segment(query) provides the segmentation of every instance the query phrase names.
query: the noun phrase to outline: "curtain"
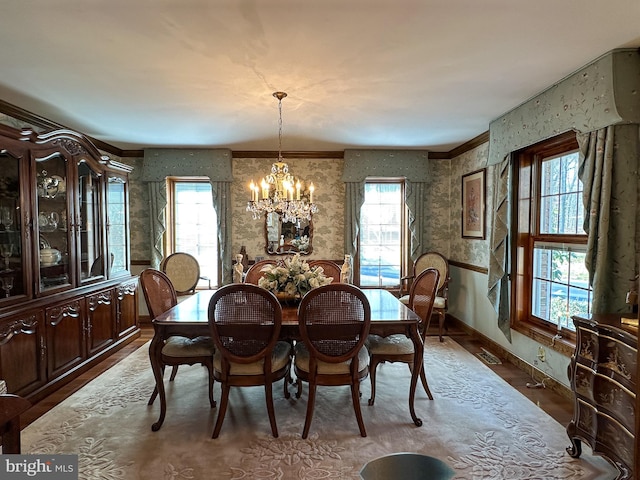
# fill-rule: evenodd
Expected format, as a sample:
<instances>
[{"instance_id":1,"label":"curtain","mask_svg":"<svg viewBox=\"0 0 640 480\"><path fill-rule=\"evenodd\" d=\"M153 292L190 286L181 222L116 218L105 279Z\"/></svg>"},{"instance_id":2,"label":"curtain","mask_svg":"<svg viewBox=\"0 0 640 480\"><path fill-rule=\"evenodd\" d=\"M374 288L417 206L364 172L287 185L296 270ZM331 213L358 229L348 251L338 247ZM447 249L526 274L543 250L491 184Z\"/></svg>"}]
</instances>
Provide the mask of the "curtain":
<instances>
[{"instance_id":1,"label":"curtain","mask_svg":"<svg viewBox=\"0 0 640 480\"><path fill-rule=\"evenodd\" d=\"M231 182L223 181L216 182L212 180L211 183L212 190L213 204L217 214L218 242L218 252L220 263L222 269L220 277L223 285L232 282L232 263L230 251L231 249L231 222L232 214L230 202L231 196Z\"/></svg>"},{"instance_id":2,"label":"curtain","mask_svg":"<svg viewBox=\"0 0 640 480\"><path fill-rule=\"evenodd\" d=\"M592 313L622 312L629 311L625 299L630 283L635 278L635 254L637 210L637 175L631 175L638 169L638 125L625 125L606 127L593 132L578 135L580 155L579 177L583 184L583 201L585 210L584 229L588 235L586 263L593 291Z\"/></svg>"},{"instance_id":3,"label":"curtain","mask_svg":"<svg viewBox=\"0 0 640 480\"><path fill-rule=\"evenodd\" d=\"M425 194L427 186L425 182L412 182L407 179L405 182L405 200L408 210L408 226L410 234L410 257L412 262L416 260L424 251L425 239L425 232L423 227L425 216Z\"/></svg>"},{"instance_id":4,"label":"curtain","mask_svg":"<svg viewBox=\"0 0 640 480\"><path fill-rule=\"evenodd\" d=\"M165 209L167 204L166 187L166 180L160 181L148 182L149 197L150 227L150 243L151 247L150 264L152 268L159 269L161 261L164 257L163 235L166 230L166 220Z\"/></svg>"},{"instance_id":5,"label":"curtain","mask_svg":"<svg viewBox=\"0 0 640 480\"><path fill-rule=\"evenodd\" d=\"M350 254L353 260L357 258L357 246L359 230L360 216L360 210L364 202L365 181L360 182L345 182L345 197L344 226L345 230L344 237L344 248L345 254Z\"/></svg>"},{"instance_id":6,"label":"curtain","mask_svg":"<svg viewBox=\"0 0 640 480\"><path fill-rule=\"evenodd\" d=\"M507 156L498 166L494 177L492 222L493 228L491 236L488 275L488 298L497 313L498 328L511 343L509 288L509 258L510 224L509 219L510 171L511 165L510 156Z\"/></svg>"}]
</instances>

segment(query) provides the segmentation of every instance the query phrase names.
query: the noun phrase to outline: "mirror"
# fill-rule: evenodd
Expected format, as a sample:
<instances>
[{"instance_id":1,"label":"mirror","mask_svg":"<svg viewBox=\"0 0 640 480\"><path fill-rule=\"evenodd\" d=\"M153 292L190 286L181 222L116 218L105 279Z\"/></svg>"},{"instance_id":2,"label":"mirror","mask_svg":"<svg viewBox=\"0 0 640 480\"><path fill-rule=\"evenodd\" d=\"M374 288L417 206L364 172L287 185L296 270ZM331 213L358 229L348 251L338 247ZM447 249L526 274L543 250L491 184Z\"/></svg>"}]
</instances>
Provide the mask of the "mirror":
<instances>
[{"instance_id":1,"label":"mirror","mask_svg":"<svg viewBox=\"0 0 640 480\"><path fill-rule=\"evenodd\" d=\"M266 213L265 220L265 233L266 243L265 250L267 254L274 255L284 255L298 253L305 255L312 253L313 226L312 221L301 220L295 223L287 222L283 222L280 215L276 212Z\"/></svg>"}]
</instances>

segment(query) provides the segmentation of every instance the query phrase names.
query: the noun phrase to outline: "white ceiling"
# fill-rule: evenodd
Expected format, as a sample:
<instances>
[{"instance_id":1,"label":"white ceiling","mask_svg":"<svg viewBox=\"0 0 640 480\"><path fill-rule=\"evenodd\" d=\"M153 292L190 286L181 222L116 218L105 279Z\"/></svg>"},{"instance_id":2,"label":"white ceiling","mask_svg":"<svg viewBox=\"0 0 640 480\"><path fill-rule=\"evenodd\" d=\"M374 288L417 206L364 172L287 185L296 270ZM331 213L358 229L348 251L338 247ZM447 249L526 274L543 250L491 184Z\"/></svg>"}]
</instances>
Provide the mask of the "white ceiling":
<instances>
[{"instance_id":1,"label":"white ceiling","mask_svg":"<svg viewBox=\"0 0 640 480\"><path fill-rule=\"evenodd\" d=\"M97 0L0 0L0 99L122 149L153 147L210 147L237 150L277 150L278 126L277 100L271 94L279 89L289 94L283 101L283 150L341 150L347 148L412 148L446 152L488 130L489 122L616 47L640 47L640 0Z\"/></svg>"}]
</instances>

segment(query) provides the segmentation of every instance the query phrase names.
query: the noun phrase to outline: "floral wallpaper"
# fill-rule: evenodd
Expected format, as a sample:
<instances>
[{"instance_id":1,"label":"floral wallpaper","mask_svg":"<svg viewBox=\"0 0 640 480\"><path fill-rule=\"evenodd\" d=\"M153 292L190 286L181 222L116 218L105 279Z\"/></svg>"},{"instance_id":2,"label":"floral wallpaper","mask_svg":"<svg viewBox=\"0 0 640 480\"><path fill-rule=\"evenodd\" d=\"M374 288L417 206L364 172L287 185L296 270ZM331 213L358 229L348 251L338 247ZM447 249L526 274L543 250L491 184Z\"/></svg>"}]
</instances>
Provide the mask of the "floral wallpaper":
<instances>
[{"instance_id":1,"label":"floral wallpaper","mask_svg":"<svg viewBox=\"0 0 640 480\"><path fill-rule=\"evenodd\" d=\"M313 182L315 187L314 200L320 210L313 216L313 252L306 258L311 259L326 259L339 260L344 258L344 184L341 178L344 165L343 159L304 159L286 158L291 174L308 182ZM249 185L251 180L258 181L268 173L275 159L259 159L243 158L232 160L234 181L231 190L234 208L232 223L232 251L235 255L240 252L241 247L245 246L249 257L252 261L257 256L269 257L265 252L265 225L263 219L254 220L252 215L245 210L249 197Z\"/></svg>"},{"instance_id":2,"label":"floral wallpaper","mask_svg":"<svg viewBox=\"0 0 640 480\"><path fill-rule=\"evenodd\" d=\"M489 261L489 251L491 228L491 219L493 188L493 177L494 167L487 167L486 171L485 212L485 239L474 239L462 238L461 214L462 210L462 176L481 169L487 165L489 144L485 143L469 151L464 153L452 160L448 179L450 183L450 202L448 206L451 230L449 239L450 251L449 256L452 260L480 267L488 267Z\"/></svg>"},{"instance_id":3,"label":"floral wallpaper","mask_svg":"<svg viewBox=\"0 0 640 480\"><path fill-rule=\"evenodd\" d=\"M149 201L147 185L141 180L143 157L122 159L123 162L133 166L133 170L129 177L130 208L131 258L133 262L148 262L151 257L150 249L149 220Z\"/></svg>"}]
</instances>

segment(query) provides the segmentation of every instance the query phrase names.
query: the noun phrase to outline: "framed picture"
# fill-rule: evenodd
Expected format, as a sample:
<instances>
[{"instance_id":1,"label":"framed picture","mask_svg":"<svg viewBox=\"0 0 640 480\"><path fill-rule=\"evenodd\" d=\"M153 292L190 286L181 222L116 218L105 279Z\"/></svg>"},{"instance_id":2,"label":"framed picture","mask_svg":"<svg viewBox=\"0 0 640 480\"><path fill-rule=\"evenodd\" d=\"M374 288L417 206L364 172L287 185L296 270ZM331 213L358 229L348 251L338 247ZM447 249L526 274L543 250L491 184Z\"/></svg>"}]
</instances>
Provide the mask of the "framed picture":
<instances>
[{"instance_id":1,"label":"framed picture","mask_svg":"<svg viewBox=\"0 0 640 480\"><path fill-rule=\"evenodd\" d=\"M462 238L485 239L485 191L486 169L482 169L462 176Z\"/></svg>"}]
</instances>

